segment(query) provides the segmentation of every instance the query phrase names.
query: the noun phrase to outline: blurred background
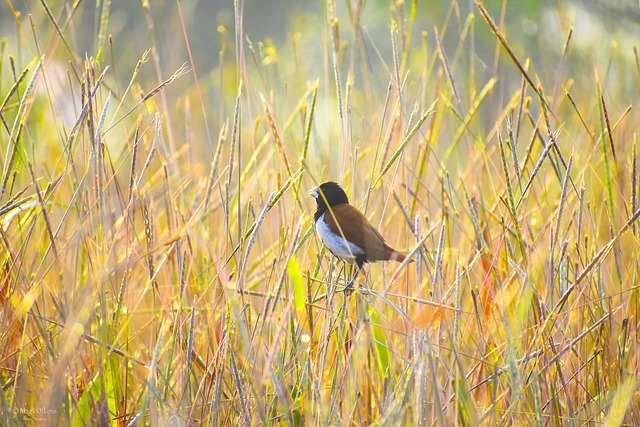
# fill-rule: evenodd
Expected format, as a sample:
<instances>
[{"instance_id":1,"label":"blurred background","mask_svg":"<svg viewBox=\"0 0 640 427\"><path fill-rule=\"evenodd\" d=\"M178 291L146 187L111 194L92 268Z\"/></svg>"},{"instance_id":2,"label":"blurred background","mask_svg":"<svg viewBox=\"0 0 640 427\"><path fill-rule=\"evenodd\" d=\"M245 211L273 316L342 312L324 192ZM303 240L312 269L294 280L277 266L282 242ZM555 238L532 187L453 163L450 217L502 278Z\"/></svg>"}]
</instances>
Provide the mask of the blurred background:
<instances>
[{"instance_id":1,"label":"blurred background","mask_svg":"<svg viewBox=\"0 0 640 427\"><path fill-rule=\"evenodd\" d=\"M320 78L318 109L326 126L315 130L319 145L330 144L340 124L330 58L332 38L326 19L329 13L336 18L337 38L341 50L340 67L343 81L350 78L352 93L350 109L355 119L369 117L368 105L382 106L392 74L393 51L390 33L390 15L399 21L399 35L411 30L410 38L400 37L398 49L410 53L405 59L408 81L430 66L427 58L437 49L435 34L437 29L451 61L456 62L452 72L461 93L475 94L494 75L499 81L500 90L490 93L490 108L500 108L520 85L522 78L486 24L470 26L473 37L459 38L471 13L480 20L472 0L415 1L415 20L408 16L414 3L407 1L338 2L328 11L326 2L270 1L249 0L242 2L243 59L246 89L252 98L261 92L271 99L292 99L302 95L310 83ZM162 91L164 104L183 117L189 107L190 128L188 137L195 157L212 158L215 136L233 112L239 75L233 1L180 1L162 0L158 1L70 2L3 1L0 5L1 36L6 39L6 53L12 56L19 71L34 57L44 52L49 58L48 75L51 80L50 92L59 89L52 100L67 128L77 117L69 91L69 64L95 57L100 67L111 66L105 80L111 90L127 87L137 63L148 49L153 49L153 65L140 66L133 89L146 93L185 64L198 75L201 94L197 94L193 75L182 76ZM586 87L596 80L615 84L616 96L609 101L623 107L635 101L639 88L637 74L628 72L628 64L638 64L635 46L640 23L638 6L633 0L550 0L510 1L492 0L484 2L489 12L500 25L521 61L531 60L531 73L554 99L563 95L561 72L565 72L578 87ZM173 119L166 131L173 147L186 137L186 123ZM372 125L352 128L356 142L372 138ZM0 81L5 87L12 81L12 71L5 65L0 72ZM67 46L58 38L50 14L64 33ZM358 6L360 21L354 24L349 8ZM200 95L207 114L208 134L200 107ZM566 58L562 56L571 29L571 47ZM191 63L181 20L194 58ZM101 18L109 24L99 35ZM286 109L280 101L273 107ZM354 38L354 27L362 33ZM412 21L412 28L401 27Z\"/></svg>"},{"instance_id":2,"label":"blurred background","mask_svg":"<svg viewBox=\"0 0 640 427\"><path fill-rule=\"evenodd\" d=\"M564 66L577 70L573 78L593 78L591 64L598 59L620 55L632 61L640 27L640 12L634 0L547 0L513 1L490 0L483 2L491 14L507 30L506 35L517 52L526 52L522 59L531 58L535 74L544 83L557 80L557 67L569 30L573 28L571 58ZM328 38L326 3L321 1L247 0L242 2L244 42L253 44L260 61L271 61L271 69L290 91L326 74L324 54ZM150 3L143 1L109 1L108 36L113 36L111 48L106 38L102 60L114 68L111 78L115 77L121 86L127 84L138 59L152 46L156 49L162 70L167 76L189 60L184 35L176 0L161 0ZM201 79L205 97L217 101L223 98L226 111L214 111L209 118L216 128L233 103L237 84L234 2L218 0L180 1L181 12L194 59L195 70ZM69 61L69 53L55 37L47 39L55 30L41 2L8 0L0 3L0 32L20 68L40 50L60 60L61 68ZM357 72L358 66L381 68L391 57L389 10L409 10L412 1L396 2L376 0L363 2L361 21L366 55L354 55L351 60L356 61L355 88L363 86ZM104 0L76 2L50 1L46 3L57 22L63 27L72 51L95 58L100 48L97 38ZM416 17L410 43L419 48L422 42L420 35L426 31L429 45L434 45L434 28L439 27L446 50L453 52L459 44L458 31L441 31L450 20L461 27L469 13L476 11L473 0L416 1ZM496 40L486 25L475 26L476 72L493 75ZM353 26L348 24L350 17L346 3L337 2L334 13L339 21L339 38L345 45L353 41ZM614 63L602 73L612 73L616 81L632 88L632 77ZM167 88L169 98L176 98L193 84L186 78ZM377 88L384 93L390 76L382 71L371 74ZM158 78L152 66L140 69L141 81L151 81ZM633 102L635 91L623 89L621 103ZM44 45L36 47L27 35L32 32L43 37ZM246 72L256 73L249 52L245 47ZM515 71L508 67L502 76L508 81ZM1 82L8 80L8 70L5 66ZM415 55L414 69L424 60Z\"/></svg>"}]
</instances>

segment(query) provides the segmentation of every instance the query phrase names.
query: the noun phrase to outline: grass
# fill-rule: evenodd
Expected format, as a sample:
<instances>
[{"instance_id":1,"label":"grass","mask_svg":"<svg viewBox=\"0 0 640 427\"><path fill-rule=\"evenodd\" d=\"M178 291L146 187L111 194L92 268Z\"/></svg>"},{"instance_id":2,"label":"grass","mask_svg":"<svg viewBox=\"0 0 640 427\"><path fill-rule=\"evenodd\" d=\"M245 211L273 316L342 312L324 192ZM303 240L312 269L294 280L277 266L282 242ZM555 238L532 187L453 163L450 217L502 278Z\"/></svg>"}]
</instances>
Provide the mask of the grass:
<instances>
[{"instance_id":1,"label":"grass","mask_svg":"<svg viewBox=\"0 0 640 427\"><path fill-rule=\"evenodd\" d=\"M545 10L565 26L548 31L552 18L538 11L538 39L552 42L537 48L519 29L514 2L441 3L431 11L440 18L433 26L422 3L323 2L323 19L310 18L282 43L255 39L242 22L253 10L242 2L234 2L235 25L219 26L220 49L215 70L201 69L207 46L189 36L196 9L187 3L136 6L149 40L122 41L108 33L117 22L110 1L93 8L81 2L41 2L3 28L0 56L0 156L2 164L0 207L0 340L3 425L207 424L216 425L640 425L638 326L640 256L635 97L640 87L636 47L625 44L624 29L602 38L623 37L609 49L585 48L580 16L561 8ZM314 202L306 190L325 180L337 180L393 246L407 251L415 263L369 264L356 292L347 299L342 292L349 270L322 248L313 230ZM93 47L85 55L82 26L94 12ZM156 24L159 12L168 12L172 27Z\"/></svg>"}]
</instances>

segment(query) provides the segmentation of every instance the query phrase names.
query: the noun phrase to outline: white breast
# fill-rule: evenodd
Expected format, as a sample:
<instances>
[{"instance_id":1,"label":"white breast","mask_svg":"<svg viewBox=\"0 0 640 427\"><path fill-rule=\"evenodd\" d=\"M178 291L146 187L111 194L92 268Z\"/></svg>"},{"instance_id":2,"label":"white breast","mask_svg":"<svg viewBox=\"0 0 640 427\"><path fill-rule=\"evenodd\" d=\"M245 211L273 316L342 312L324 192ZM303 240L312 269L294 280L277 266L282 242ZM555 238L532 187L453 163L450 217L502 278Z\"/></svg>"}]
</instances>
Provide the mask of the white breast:
<instances>
[{"instance_id":1,"label":"white breast","mask_svg":"<svg viewBox=\"0 0 640 427\"><path fill-rule=\"evenodd\" d=\"M325 222L323 217L328 214L331 215L329 212L325 212L318 220L316 223L316 231L318 236L326 247L336 256L350 263L353 263L357 255L365 254L364 253L363 249L356 245L345 240L341 235L333 233Z\"/></svg>"}]
</instances>

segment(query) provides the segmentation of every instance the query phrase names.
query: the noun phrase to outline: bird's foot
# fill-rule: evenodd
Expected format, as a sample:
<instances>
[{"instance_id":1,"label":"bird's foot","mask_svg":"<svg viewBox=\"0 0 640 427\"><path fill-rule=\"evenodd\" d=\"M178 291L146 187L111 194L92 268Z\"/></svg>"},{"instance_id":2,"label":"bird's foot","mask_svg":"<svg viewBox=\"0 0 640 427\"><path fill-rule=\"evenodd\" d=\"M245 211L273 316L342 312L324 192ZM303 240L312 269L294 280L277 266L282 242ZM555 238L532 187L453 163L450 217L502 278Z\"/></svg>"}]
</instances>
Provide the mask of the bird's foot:
<instances>
[{"instance_id":1,"label":"bird's foot","mask_svg":"<svg viewBox=\"0 0 640 427\"><path fill-rule=\"evenodd\" d=\"M350 295L354 292L354 288L353 283L349 283L345 286L344 291L344 293L346 297L350 297Z\"/></svg>"},{"instance_id":2,"label":"bird's foot","mask_svg":"<svg viewBox=\"0 0 640 427\"><path fill-rule=\"evenodd\" d=\"M356 277L355 277L349 281L344 288L344 292L346 297L349 297L355 290L354 284Z\"/></svg>"}]
</instances>

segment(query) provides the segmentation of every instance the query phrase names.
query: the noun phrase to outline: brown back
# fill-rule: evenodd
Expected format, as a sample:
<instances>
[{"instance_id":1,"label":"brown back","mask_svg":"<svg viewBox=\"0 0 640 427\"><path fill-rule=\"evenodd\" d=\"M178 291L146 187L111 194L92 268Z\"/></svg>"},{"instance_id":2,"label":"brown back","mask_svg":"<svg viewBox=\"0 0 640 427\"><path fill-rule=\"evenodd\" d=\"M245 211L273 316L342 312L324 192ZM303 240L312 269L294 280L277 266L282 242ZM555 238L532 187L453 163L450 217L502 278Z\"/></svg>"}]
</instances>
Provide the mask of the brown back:
<instances>
[{"instance_id":1,"label":"brown back","mask_svg":"<svg viewBox=\"0 0 640 427\"><path fill-rule=\"evenodd\" d=\"M370 262L389 259L389 253L394 251L386 245L384 239L380 233L374 228L363 214L350 204L340 204L329 209L324 216L324 220L328 227L336 234L342 236L343 234L346 239L364 250L366 260Z\"/></svg>"}]
</instances>

